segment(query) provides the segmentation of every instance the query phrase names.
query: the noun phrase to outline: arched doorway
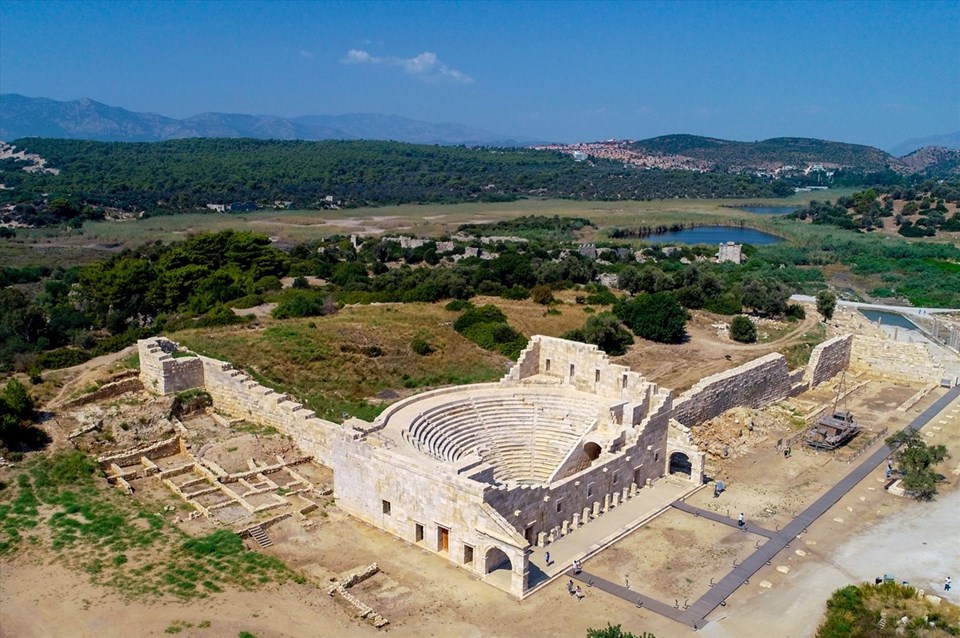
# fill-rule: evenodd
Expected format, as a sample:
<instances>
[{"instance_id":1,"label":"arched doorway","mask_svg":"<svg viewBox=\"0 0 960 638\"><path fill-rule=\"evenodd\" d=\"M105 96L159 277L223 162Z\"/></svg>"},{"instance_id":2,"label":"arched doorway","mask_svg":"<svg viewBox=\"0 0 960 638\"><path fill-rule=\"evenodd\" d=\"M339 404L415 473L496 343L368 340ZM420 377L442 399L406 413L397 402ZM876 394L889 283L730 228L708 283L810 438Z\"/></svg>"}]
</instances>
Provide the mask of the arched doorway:
<instances>
[{"instance_id":1,"label":"arched doorway","mask_svg":"<svg viewBox=\"0 0 960 638\"><path fill-rule=\"evenodd\" d=\"M588 442L584 444L583 449L584 452L591 461L596 460L600 456L601 452L601 446L594 442Z\"/></svg>"},{"instance_id":2,"label":"arched doorway","mask_svg":"<svg viewBox=\"0 0 960 638\"><path fill-rule=\"evenodd\" d=\"M684 452L674 452L670 455L669 464L669 474L684 474L690 477L692 473L692 464L689 457Z\"/></svg>"},{"instance_id":3,"label":"arched doorway","mask_svg":"<svg viewBox=\"0 0 960 638\"><path fill-rule=\"evenodd\" d=\"M485 563L484 572L488 574L501 569L512 570L512 566L509 558L505 552L496 547L492 547L487 550L485 557Z\"/></svg>"}]
</instances>

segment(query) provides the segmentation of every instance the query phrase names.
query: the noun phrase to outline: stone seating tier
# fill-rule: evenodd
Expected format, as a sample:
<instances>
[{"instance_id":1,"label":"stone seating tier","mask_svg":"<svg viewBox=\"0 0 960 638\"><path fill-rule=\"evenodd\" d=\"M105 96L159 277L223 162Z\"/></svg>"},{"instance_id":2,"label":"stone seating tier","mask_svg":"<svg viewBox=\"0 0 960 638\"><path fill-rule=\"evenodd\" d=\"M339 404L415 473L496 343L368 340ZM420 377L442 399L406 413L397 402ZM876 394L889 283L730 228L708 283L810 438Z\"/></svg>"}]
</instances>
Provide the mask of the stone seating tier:
<instances>
[{"instance_id":1,"label":"stone seating tier","mask_svg":"<svg viewBox=\"0 0 960 638\"><path fill-rule=\"evenodd\" d=\"M467 396L435 403L413 418L402 434L402 440L415 449L444 462L455 462L469 454L476 453L494 468L494 476L497 481L545 482L596 420L602 408L596 401L578 397L542 393L504 394L488 396Z\"/></svg>"}]
</instances>

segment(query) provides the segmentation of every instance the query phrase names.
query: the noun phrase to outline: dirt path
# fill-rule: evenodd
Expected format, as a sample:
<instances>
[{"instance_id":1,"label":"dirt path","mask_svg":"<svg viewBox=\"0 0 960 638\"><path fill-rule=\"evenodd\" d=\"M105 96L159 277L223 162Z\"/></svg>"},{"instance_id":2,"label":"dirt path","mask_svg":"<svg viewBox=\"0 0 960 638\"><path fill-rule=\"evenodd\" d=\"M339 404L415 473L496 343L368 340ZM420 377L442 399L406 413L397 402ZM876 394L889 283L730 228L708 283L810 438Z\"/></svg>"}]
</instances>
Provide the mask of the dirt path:
<instances>
[{"instance_id":1,"label":"dirt path","mask_svg":"<svg viewBox=\"0 0 960 638\"><path fill-rule=\"evenodd\" d=\"M804 341L804 335L815 328L819 322L819 317L812 308L807 307L807 316L784 335L774 341L750 344L741 344L719 337L717 329L712 325L720 320L729 320L697 312L687 325L688 341L681 344L659 344L639 339L626 355L615 359L616 363L628 366L651 380L673 389L675 393L683 391L704 377L733 368L765 354L782 351Z\"/></svg>"},{"instance_id":2,"label":"dirt path","mask_svg":"<svg viewBox=\"0 0 960 638\"><path fill-rule=\"evenodd\" d=\"M96 357L82 364L57 371L57 376L65 381L55 396L44 403L40 410L53 412L64 403L70 399L72 394L103 377L105 368L137 352L137 347L134 345L117 352Z\"/></svg>"}]
</instances>

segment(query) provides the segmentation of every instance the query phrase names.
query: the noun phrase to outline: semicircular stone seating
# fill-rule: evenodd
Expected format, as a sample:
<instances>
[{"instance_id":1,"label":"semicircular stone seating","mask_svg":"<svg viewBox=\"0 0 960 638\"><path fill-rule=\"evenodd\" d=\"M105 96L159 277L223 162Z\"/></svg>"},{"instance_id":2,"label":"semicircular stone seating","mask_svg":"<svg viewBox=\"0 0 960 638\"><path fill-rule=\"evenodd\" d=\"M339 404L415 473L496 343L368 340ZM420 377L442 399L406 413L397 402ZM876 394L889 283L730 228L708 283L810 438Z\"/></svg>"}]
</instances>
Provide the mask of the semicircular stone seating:
<instances>
[{"instance_id":1,"label":"semicircular stone seating","mask_svg":"<svg viewBox=\"0 0 960 638\"><path fill-rule=\"evenodd\" d=\"M428 409L414 418L403 433L403 439L419 451L446 462L454 462L473 451L494 467L494 478L499 482L513 481L529 483L544 483L596 420L601 406L596 397L579 397L568 394L526 393L512 392L470 396L462 395Z\"/></svg>"}]
</instances>

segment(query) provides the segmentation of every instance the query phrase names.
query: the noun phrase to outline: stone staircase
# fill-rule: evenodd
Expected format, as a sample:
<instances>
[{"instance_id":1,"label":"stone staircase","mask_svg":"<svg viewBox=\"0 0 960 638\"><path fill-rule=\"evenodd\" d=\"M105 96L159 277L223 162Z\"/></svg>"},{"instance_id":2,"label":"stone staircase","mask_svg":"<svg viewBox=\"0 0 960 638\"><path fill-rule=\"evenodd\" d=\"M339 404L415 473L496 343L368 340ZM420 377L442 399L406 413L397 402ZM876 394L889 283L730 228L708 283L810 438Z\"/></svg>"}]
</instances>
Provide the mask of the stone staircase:
<instances>
[{"instance_id":1,"label":"stone staircase","mask_svg":"<svg viewBox=\"0 0 960 638\"><path fill-rule=\"evenodd\" d=\"M258 525L250 529L250 536L263 548L268 548L274 544L265 531L261 526Z\"/></svg>"}]
</instances>

